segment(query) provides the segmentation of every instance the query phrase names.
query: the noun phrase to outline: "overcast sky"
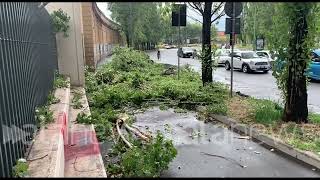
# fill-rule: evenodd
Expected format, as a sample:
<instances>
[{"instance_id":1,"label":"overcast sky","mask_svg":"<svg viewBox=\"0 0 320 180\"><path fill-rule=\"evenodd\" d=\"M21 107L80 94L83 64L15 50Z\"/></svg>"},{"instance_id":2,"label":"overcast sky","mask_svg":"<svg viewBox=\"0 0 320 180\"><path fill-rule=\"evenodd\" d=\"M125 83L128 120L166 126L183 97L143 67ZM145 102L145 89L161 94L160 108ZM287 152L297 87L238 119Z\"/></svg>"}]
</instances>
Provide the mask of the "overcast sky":
<instances>
[{"instance_id":1,"label":"overcast sky","mask_svg":"<svg viewBox=\"0 0 320 180\"><path fill-rule=\"evenodd\" d=\"M187 17L187 21L191 22L195 22L196 21L192 19L196 19L202 22L202 17L195 12L189 8L187 8L187 16L191 16L189 17ZM100 10L109 18L111 19L111 13L107 8L107 3L105 2L97 2L97 5ZM226 16L222 16L224 17L221 17L218 24L216 25L218 29L218 31L224 31L225 29L225 20ZM191 17L193 18L190 18Z\"/></svg>"}]
</instances>

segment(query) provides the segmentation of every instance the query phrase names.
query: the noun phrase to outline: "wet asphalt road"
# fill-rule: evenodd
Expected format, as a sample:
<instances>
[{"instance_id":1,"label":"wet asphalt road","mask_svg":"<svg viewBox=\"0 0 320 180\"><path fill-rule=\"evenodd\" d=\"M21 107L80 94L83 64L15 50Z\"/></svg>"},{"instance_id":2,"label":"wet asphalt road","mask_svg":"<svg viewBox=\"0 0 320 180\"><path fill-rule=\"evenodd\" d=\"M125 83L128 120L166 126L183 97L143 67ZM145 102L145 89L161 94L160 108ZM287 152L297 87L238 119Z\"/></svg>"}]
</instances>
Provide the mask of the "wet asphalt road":
<instances>
[{"instance_id":1,"label":"wet asphalt road","mask_svg":"<svg viewBox=\"0 0 320 180\"><path fill-rule=\"evenodd\" d=\"M246 74L238 71L234 71L234 91L239 91L242 93L258 98L265 99L269 99L281 103L281 96L276 84L276 79L272 76L272 72L270 70L268 74L258 72L254 73ZM320 82L311 82L308 88L308 102L309 110L311 111L320 113ZM148 53L152 59L159 63L163 63L177 65L177 49L161 49L161 57L160 61L157 60L156 51ZM213 74L214 80L230 85L230 71L226 71L223 67L217 67ZM199 60L190 58L180 58L180 65L190 64L195 70L201 73L201 65Z\"/></svg>"},{"instance_id":2,"label":"wet asphalt road","mask_svg":"<svg viewBox=\"0 0 320 180\"><path fill-rule=\"evenodd\" d=\"M143 113L136 114L136 121L134 124L146 132L148 130L154 133L159 130L164 134L166 138L172 139L175 146L178 150L177 156L169 166L168 170L162 173L161 177L320 177L320 170L312 170L312 167L306 165L278 154L277 150L272 151L268 148L265 148L257 143L246 139L238 139L239 135L225 128L220 124L205 123L196 119L196 113L191 112L185 113L174 113L173 108L162 112L158 107L154 107ZM224 157L229 159L209 156L202 153L207 153Z\"/></svg>"}]
</instances>

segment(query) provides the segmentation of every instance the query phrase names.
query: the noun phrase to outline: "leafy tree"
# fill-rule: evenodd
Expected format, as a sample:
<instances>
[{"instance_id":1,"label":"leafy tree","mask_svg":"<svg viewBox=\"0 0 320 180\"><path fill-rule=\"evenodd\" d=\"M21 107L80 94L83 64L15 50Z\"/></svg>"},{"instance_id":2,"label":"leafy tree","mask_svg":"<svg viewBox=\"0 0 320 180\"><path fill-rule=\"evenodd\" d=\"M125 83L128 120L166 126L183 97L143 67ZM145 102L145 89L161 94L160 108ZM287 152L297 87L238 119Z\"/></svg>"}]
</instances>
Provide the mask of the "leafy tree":
<instances>
[{"instance_id":1,"label":"leafy tree","mask_svg":"<svg viewBox=\"0 0 320 180\"><path fill-rule=\"evenodd\" d=\"M55 33L63 32L64 37L68 37L69 36L69 32L70 26L69 27L70 16L68 16L66 12L64 12L61 8L59 10L55 11L54 11L50 14L52 21Z\"/></svg>"},{"instance_id":2,"label":"leafy tree","mask_svg":"<svg viewBox=\"0 0 320 180\"><path fill-rule=\"evenodd\" d=\"M224 11L221 11L222 8L224 4L223 2L219 3L205 2L191 2L193 3L188 3L193 9L193 10L199 14L203 17L202 26L202 52L203 56L202 61L202 79L203 85L207 85L205 84L210 83L213 81L212 73L212 69L213 61L212 63L211 44L211 24L217 20L224 15ZM216 17L213 16L215 15Z\"/></svg>"},{"instance_id":3,"label":"leafy tree","mask_svg":"<svg viewBox=\"0 0 320 180\"><path fill-rule=\"evenodd\" d=\"M273 17L277 15L276 13L275 15L275 8L278 3L274 3L264 2L263 3L257 2L245 2L247 3L243 3L243 10L242 15L241 30L242 34L240 36L243 43L246 44L252 42L255 46L255 39L254 35L256 35L256 37L265 37L267 36L269 32L269 28L274 25L273 22ZM267 38L265 43L269 44Z\"/></svg>"},{"instance_id":4,"label":"leafy tree","mask_svg":"<svg viewBox=\"0 0 320 180\"><path fill-rule=\"evenodd\" d=\"M128 47L132 46L138 48L146 44L157 43L161 39L163 34L162 31L163 28L161 24L161 9L159 3L143 3L121 2L115 3L109 3L109 10L112 12L111 17L120 24L123 31L126 37Z\"/></svg>"},{"instance_id":5,"label":"leafy tree","mask_svg":"<svg viewBox=\"0 0 320 180\"><path fill-rule=\"evenodd\" d=\"M279 51L279 60L277 64L284 61L282 70L276 68L273 74L277 79L278 86L282 91L285 102L285 107L283 117L283 121L294 121L298 123L307 122L308 113L307 102L307 80L305 72L308 66L310 59L310 49L314 47L314 43L316 31L316 18L315 14L317 14L319 8L312 3L282 3L275 6L275 13L278 15L273 17L273 23L274 25L269 28L270 32L269 36L270 40L270 49Z\"/></svg>"}]
</instances>

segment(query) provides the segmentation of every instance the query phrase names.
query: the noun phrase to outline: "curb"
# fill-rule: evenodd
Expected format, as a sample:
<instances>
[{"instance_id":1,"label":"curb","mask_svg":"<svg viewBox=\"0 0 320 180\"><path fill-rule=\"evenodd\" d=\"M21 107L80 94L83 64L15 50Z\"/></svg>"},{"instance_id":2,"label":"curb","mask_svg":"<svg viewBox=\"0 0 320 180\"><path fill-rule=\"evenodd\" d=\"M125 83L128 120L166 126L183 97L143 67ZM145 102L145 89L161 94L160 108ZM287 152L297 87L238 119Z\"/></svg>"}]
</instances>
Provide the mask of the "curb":
<instances>
[{"instance_id":1,"label":"curb","mask_svg":"<svg viewBox=\"0 0 320 180\"><path fill-rule=\"evenodd\" d=\"M58 144L58 149L56 155L56 161L51 163L51 164L50 168L54 168L53 173L48 176L49 177L64 177L65 161L65 156L64 147L68 142L68 120L70 97L70 87L71 87L70 83L70 79L71 78L67 77L68 87L63 89L65 90L63 97L65 99L61 99L59 104L61 103L63 105L57 110L59 115L58 116L55 122L59 127L60 132L58 136L58 140L57 146Z\"/></svg>"},{"instance_id":2,"label":"curb","mask_svg":"<svg viewBox=\"0 0 320 180\"><path fill-rule=\"evenodd\" d=\"M29 160L29 166L28 170L30 173L30 177L64 177L65 157L64 146L67 141L68 125L69 106L70 100L70 83L68 88L59 88L54 91L55 97L59 98L61 102L54 104L50 105L50 109L53 113L54 121L53 123L47 125L47 128L41 128L34 139L34 144L30 150L31 160ZM39 154L42 155L46 155L39 158ZM68 76L67 81L71 82Z\"/></svg>"},{"instance_id":3,"label":"curb","mask_svg":"<svg viewBox=\"0 0 320 180\"><path fill-rule=\"evenodd\" d=\"M210 114L210 115L213 119L223 123L227 125L233 131L238 131L255 139L282 152L283 153L295 159L299 160L303 162L319 169L320 169L320 158L315 154L311 152L307 152L300 150L296 149L289 145L284 143L281 141L268 135L262 134L260 133L255 129L249 126L242 124L238 123L233 119L229 118L225 116Z\"/></svg>"}]
</instances>

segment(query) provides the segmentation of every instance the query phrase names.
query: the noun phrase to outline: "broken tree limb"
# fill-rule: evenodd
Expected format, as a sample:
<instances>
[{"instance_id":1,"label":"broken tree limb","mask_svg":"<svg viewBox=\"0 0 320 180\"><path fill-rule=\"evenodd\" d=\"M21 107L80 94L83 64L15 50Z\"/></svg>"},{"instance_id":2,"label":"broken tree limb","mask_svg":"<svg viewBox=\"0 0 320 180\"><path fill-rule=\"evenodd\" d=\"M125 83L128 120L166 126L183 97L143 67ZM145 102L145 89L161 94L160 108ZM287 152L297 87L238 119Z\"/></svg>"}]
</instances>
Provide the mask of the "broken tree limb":
<instances>
[{"instance_id":1,"label":"broken tree limb","mask_svg":"<svg viewBox=\"0 0 320 180\"><path fill-rule=\"evenodd\" d=\"M117 143L116 139L113 128L111 128L112 136L113 141L116 145Z\"/></svg>"},{"instance_id":2,"label":"broken tree limb","mask_svg":"<svg viewBox=\"0 0 320 180\"><path fill-rule=\"evenodd\" d=\"M126 140L122 133L121 132L120 128L119 127L119 123L120 119L119 118L116 122L116 126L117 130L118 133L121 138L129 148L132 148L132 146L130 142Z\"/></svg>"},{"instance_id":3,"label":"broken tree limb","mask_svg":"<svg viewBox=\"0 0 320 180\"><path fill-rule=\"evenodd\" d=\"M144 99L144 101L153 102L162 102L169 103L184 104L191 104L200 105L198 104L204 105L213 104L213 102L201 102L185 101L177 101L170 99L164 99L159 98L155 99Z\"/></svg>"},{"instance_id":4,"label":"broken tree limb","mask_svg":"<svg viewBox=\"0 0 320 180\"><path fill-rule=\"evenodd\" d=\"M146 141L149 141L149 138L142 134L137 130L129 126L128 124L124 123L125 128L130 131L132 132L137 136Z\"/></svg>"},{"instance_id":5,"label":"broken tree limb","mask_svg":"<svg viewBox=\"0 0 320 180\"><path fill-rule=\"evenodd\" d=\"M203 152L201 152L202 154L210 156L222 158L229 161L234 163L238 165L243 168L247 167L241 164L235 160L230 158L221 156L219 155L211 154Z\"/></svg>"},{"instance_id":6,"label":"broken tree limb","mask_svg":"<svg viewBox=\"0 0 320 180\"><path fill-rule=\"evenodd\" d=\"M131 125L131 127L135 128L135 129L145 136L151 139L152 137L152 135L145 133L142 131L136 126L135 125Z\"/></svg>"}]
</instances>

